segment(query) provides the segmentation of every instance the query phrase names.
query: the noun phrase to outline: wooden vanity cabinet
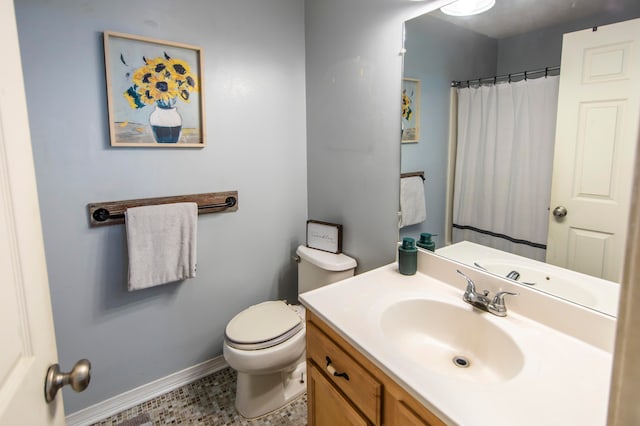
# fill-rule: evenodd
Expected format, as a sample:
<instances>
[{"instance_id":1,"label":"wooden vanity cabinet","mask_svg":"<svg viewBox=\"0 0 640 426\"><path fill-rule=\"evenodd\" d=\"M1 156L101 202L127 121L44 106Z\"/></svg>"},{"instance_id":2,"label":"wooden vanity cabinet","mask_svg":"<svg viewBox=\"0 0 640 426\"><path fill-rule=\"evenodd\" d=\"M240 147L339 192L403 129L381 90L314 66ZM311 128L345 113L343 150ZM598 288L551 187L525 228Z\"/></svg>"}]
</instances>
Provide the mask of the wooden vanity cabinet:
<instances>
[{"instance_id":1,"label":"wooden vanity cabinet","mask_svg":"<svg viewBox=\"0 0 640 426\"><path fill-rule=\"evenodd\" d=\"M348 343L319 318L307 309L307 326L306 330L308 387L308 426L377 425L420 426L444 426L445 424Z\"/></svg>"},{"instance_id":2,"label":"wooden vanity cabinet","mask_svg":"<svg viewBox=\"0 0 640 426\"><path fill-rule=\"evenodd\" d=\"M346 399L315 365L312 364L308 366L308 406L309 416L308 425L329 425L333 426L344 425L360 425L365 426L371 424L353 405L350 401Z\"/></svg>"}]
</instances>

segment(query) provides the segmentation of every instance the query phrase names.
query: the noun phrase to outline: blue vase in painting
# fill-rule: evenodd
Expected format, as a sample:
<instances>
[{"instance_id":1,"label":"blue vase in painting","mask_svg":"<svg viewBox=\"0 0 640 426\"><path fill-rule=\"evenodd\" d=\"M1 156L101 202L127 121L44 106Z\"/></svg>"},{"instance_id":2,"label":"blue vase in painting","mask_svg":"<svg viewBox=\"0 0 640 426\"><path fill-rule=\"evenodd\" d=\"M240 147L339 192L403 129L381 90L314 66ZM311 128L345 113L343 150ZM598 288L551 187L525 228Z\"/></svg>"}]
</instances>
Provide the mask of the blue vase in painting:
<instances>
[{"instance_id":1,"label":"blue vase in painting","mask_svg":"<svg viewBox=\"0 0 640 426\"><path fill-rule=\"evenodd\" d=\"M175 106L168 106L157 104L154 110L149 117L149 123L151 127L154 138L157 143L176 143L179 141L182 129L182 118Z\"/></svg>"}]
</instances>

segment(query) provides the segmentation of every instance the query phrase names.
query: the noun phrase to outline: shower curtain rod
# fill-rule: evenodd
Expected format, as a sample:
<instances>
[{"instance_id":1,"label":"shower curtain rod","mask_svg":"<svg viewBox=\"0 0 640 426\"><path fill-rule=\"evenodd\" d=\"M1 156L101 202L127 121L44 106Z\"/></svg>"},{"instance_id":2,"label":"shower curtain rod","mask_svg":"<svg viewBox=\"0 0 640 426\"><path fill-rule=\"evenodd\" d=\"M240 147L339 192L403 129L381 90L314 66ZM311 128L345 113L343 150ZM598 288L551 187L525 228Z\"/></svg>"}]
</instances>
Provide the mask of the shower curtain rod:
<instances>
[{"instance_id":1,"label":"shower curtain rod","mask_svg":"<svg viewBox=\"0 0 640 426\"><path fill-rule=\"evenodd\" d=\"M494 85L500 80L507 79L508 82L511 83L512 77L516 77L523 76L525 80L531 75L536 74L544 73L545 77L551 72L560 70L560 66L547 67L538 69L507 74L469 80L463 81L451 81L451 87L469 87L470 83L477 82L479 85L483 82L493 82Z\"/></svg>"}]
</instances>

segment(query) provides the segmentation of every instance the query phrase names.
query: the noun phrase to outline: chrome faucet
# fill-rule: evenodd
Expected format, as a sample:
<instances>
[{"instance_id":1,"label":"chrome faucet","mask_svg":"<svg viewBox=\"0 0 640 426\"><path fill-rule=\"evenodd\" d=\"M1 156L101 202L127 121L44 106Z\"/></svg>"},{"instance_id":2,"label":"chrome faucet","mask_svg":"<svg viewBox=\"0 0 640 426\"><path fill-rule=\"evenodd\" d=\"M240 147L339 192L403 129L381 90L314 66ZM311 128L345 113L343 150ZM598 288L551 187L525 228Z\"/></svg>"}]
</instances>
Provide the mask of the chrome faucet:
<instances>
[{"instance_id":1,"label":"chrome faucet","mask_svg":"<svg viewBox=\"0 0 640 426\"><path fill-rule=\"evenodd\" d=\"M493 298L489 298L489 290L483 290L481 294L476 291L475 283L467 276L459 270L455 270L467 280L467 286L462 300L477 308L501 317L507 316L507 309L503 299L507 295L517 295L517 293L506 291L500 291L495 294Z\"/></svg>"}]
</instances>

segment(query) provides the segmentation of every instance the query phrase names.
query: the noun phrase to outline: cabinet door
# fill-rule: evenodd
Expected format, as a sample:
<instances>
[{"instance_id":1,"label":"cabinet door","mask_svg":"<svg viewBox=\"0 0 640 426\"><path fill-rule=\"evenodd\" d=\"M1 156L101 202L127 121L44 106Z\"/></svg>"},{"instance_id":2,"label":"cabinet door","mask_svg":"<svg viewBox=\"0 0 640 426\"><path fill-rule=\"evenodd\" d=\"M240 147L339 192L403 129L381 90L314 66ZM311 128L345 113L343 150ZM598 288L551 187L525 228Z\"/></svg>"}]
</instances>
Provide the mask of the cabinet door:
<instances>
[{"instance_id":1,"label":"cabinet door","mask_svg":"<svg viewBox=\"0 0 640 426\"><path fill-rule=\"evenodd\" d=\"M328 361L334 369L347 375L343 376L329 375L325 376L341 393L348 400L370 421L377 426L381 424L382 384L351 356L356 350L345 345L340 345L320 329L311 323L307 325L307 357L323 372L329 371L324 367Z\"/></svg>"},{"instance_id":2,"label":"cabinet door","mask_svg":"<svg viewBox=\"0 0 640 426\"><path fill-rule=\"evenodd\" d=\"M400 400L397 407L397 424L405 426L431 426L431 423L428 422L420 417L415 413Z\"/></svg>"},{"instance_id":3,"label":"cabinet door","mask_svg":"<svg viewBox=\"0 0 640 426\"><path fill-rule=\"evenodd\" d=\"M309 368L308 395L309 413L308 426L333 426L342 425L365 426L370 424L333 385L325 377L315 365L310 363Z\"/></svg>"}]
</instances>

